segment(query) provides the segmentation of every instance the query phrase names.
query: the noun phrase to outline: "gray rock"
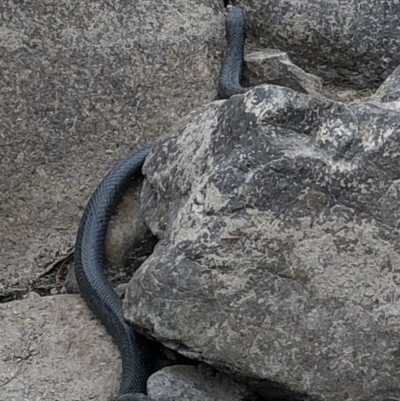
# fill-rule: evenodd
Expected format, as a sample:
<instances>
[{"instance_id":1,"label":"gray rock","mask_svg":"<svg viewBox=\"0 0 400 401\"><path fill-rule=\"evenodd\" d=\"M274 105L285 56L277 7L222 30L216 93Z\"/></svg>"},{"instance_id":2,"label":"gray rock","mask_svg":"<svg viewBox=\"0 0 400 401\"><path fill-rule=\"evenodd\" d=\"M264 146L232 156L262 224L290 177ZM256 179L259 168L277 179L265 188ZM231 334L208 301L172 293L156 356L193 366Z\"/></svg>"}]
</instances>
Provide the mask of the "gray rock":
<instances>
[{"instance_id":1,"label":"gray rock","mask_svg":"<svg viewBox=\"0 0 400 401\"><path fill-rule=\"evenodd\" d=\"M44 3L4 0L1 4L1 18L4 23L0 24L1 49L0 66L0 166L2 173L0 184L0 238L1 248L0 275L0 297L24 288L44 271L47 265L66 254L73 245L82 210L90 195L112 165L140 143L151 141L167 131L176 120L193 109L216 98L218 76L225 43L224 15L221 0L206 0L201 2L144 0L116 2L101 1L85 3L77 0L48 1ZM121 247L113 242L109 256L119 264ZM123 243L129 242L126 236L118 235ZM127 227L127 231L132 234L136 228Z\"/></svg>"},{"instance_id":2,"label":"gray rock","mask_svg":"<svg viewBox=\"0 0 400 401\"><path fill-rule=\"evenodd\" d=\"M254 400L258 399L243 385L237 383L228 376L218 372L209 366L203 364L196 366L178 365L165 368L152 375L149 379L147 385L148 395L156 401L168 400L191 401L231 401Z\"/></svg>"},{"instance_id":3,"label":"gray rock","mask_svg":"<svg viewBox=\"0 0 400 401\"><path fill-rule=\"evenodd\" d=\"M337 84L350 84L360 88L377 87L400 63L400 3L392 0L348 0L344 1L322 0L305 1L293 0L233 0L232 3L244 5L248 13L248 36L250 49L276 48L287 52L295 63L306 70Z\"/></svg>"},{"instance_id":4,"label":"gray rock","mask_svg":"<svg viewBox=\"0 0 400 401\"><path fill-rule=\"evenodd\" d=\"M351 106L276 86L265 85L229 100L215 102L192 113L155 146L144 167L146 177L141 197L144 220L159 241L152 256L142 265L129 284L125 298L125 315L139 330L183 354L234 374L271 399L291 398L336 401L362 401L398 389L400 377L399 368L400 309L399 276L400 253L398 228L400 181L400 106L396 103L362 102Z\"/></svg>"},{"instance_id":5,"label":"gray rock","mask_svg":"<svg viewBox=\"0 0 400 401\"><path fill-rule=\"evenodd\" d=\"M385 103L389 102L398 101L400 98L400 67L397 67L394 71L384 82L378 89L371 97L372 100L374 100Z\"/></svg>"},{"instance_id":6,"label":"gray rock","mask_svg":"<svg viewBox=\"0 0 400 401\"><path fill-rule=\"evenodd\" d=\"M400 399L400 390L396 390L398 391L392 391L382 394L372 397L369 401L399 401Z\"/></svg>"},{"instance_id":7,"label":"gray rock","mask_svg":"<svg viewBox=\"0 0 400 401\"><path fill-rule=\"evenodd\" d=\"M267 83L287 87L300 92L314 94L321 92L323 80L319 77L307 73L292 62L286 53L278 50L269 49L261 51L245 55L244 82L249 86L255 86Z\"/></svg>"},{"instance_id":8,"label":"gray rock","mask_svg":"<svg viewBox=\"0 0 400 401\"><path fill-rule=\"evenodd\" d=\"M141 256L149 256L154 245L149 231L141 218L138 198L143 180L137 180L126 193L111 222L107 238L105 253L108 270L113 272L113 281L122 275L126 275L124 267L128 264L131 270L135 271L144 260ZM322 88L322 79L306 72L292 63L286 53L274 50L266 50L249 54L245 56L244 82L246 86L255 86L266 82L291 88L300 92L317 94ZM74 271L74 265L71 263L64 285L69 293L79 293Z\"/></svg>"},{"instance_id":9,"label":"gray rock","mask_svg":"<svg viewBox=\"0 0 400 401\"><path fill-rule=\"evenodd\" d=\"M26 401L85 400L108 401L117 395L121 371L121 365L117 348L106 331L91 314L81 298L73 295L41 297L32 294L24 300L0 304L0 392L2 401Z\"/></svg>"}]
</instances>

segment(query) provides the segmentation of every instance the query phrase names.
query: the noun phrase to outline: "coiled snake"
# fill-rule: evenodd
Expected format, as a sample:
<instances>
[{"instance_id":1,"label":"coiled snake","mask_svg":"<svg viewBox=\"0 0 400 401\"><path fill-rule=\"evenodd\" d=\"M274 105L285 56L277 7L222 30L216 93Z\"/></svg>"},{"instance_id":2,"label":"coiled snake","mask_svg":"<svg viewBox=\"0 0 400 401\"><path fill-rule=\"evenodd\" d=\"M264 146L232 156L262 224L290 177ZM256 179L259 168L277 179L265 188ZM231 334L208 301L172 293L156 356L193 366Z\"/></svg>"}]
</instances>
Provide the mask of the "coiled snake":
<instances>
[{"instance_id":1,"label":"coiled snake","mask_svg":"<svg viewBox=\"0 0 400 401\"><path fill-rule=\"evenodd\" d=\"M125 158L117 163L101 182L91 197L84 211L78 230L75 247L75 271L77 282L83 297L90 308L105 326L118 346L122 360L122 378L118 396L116 401L138 401L151 400L145 395L147 378L153 373L153 356L149 341L143 336L137 333L124 320L121 301L106 278L103 267L103 252L105 245L108 224L112 214L126 187L130 184L132 180L140 176L143 164L153 145L148 144L132 152ZM227 48L220 75L219 84L219 93L222 98L228 98L232 95L245 92L249 88L243 88L240 84L244 53L245 31L245 12L240 6L228 7L225 24L226 28Z\"/></svg>"}]
</instances>

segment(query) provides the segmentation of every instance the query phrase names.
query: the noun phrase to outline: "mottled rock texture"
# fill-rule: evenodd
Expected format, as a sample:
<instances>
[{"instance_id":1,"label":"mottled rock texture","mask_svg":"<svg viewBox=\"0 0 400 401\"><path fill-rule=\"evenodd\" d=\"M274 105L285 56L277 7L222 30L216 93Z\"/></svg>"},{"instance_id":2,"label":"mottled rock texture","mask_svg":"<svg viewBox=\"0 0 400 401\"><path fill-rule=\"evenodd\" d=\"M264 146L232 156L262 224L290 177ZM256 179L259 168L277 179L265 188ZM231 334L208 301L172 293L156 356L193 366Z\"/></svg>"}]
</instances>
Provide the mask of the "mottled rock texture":
<instances>
[{"instance_id":1,"label":"mottled rock texture","mask_svg":"<svg viewBox=\"0 0 400 401\"><path fill-rule=\"evenodd\" d=\"M254 401L258 399L244 385L236 383L228 376L218 372L209 366L201 364L197 366L178 365L165 368L152 375L149 379L147 385L148 395L155 401L169 400L186 401L241 401L245 400L250 401Z\"/></svg>"},{"instance_id":2,"label":"mottled rock texture","mask_svg":"<svg viewBox=\"0 0 400 401\"><path fill-rule=\"evenodd\" d=\"M244 86L255 86L266 83L287 87L299 92L304 93L316 94L321 92L323 80L315 75L307 73L292 62L286 53L278 50L269 49L256 52L245 55L245 62L243 78Z\"/></svg>"},{"instance_id":3,"label":"mottled rock texture","mask_svg":"<svg viewBox=\"0 0 400 401\"><path fill-rule=\"evenodd\" d=\"M144 220L159 241L152 255L135 274L128 288L125 304L125 314L135 327L181 353L238 376L273 400L285 397L332 401L365 400L399 388L400 291L399 204L400 178L400 107L398 103L363 102L351 106L272 85L263 85L245 94L205 106L188 116L154 147L144 166L145 176L141 197Z\"/></svg>"},{"instance_id":4,"label":"mottled rock texture","mask_svg":"<svg viewBox=\"0 0 400 401\"><path fill-rule=\"evenodd\" d=\"M140 256L145 254L149 255L154 244L149 231L141 218L138 198L141 188L142 180L138 178L126 192L111 222L106 249L106 263L109 271L113 272L114 279L124 273L123 269L116 273L118 267L128 265L135 270L143 260ZM255 86L266 82L291 88L300 92L317 94L322 88L322 80L314 75L308 73L292 63L286 53L273 50L269 50L248 54L245 58L245 66L243 76L243 82L245 86ZM64 284L70 294L79 292L74 272L74 266L70 265L69 272Z\"/></svg>"},{"instance_id":5,"label":"mottled rock texture","mask_svg":"<svg viewBox=\"0 0 400 401\"><path fill-rule=\"evenodd\" d=\"M224 15L221 0L178 0L161 2L152 0L82 2L78 0L48 0L39 2L5 0L0 3L0 31L0 167L2 174L0 182L0 293L27 286L28 282L42 272L47 263L66 253L73 244L82 208L101 179L112 165L140 143L148 142L165 133L176 120L198 106L217 98L217 80L225 44ZM120 258L119 246L111 246L115 251L115 258ZM127 226L128 235L136 230Z\"/></svg>"},{"instance_id":6,"label":"mottled rock texture","mask_svg":"<svg viewBox=\"0 0 400 401\"><path fill-rule=\"evenodd\" d=\"M0 400L5 401L25 401L85 400L110 401L117 394L121 371L121 365L117 349L103 327L93 317L80 297L69 295L50 297L41 297L37 295L21 301L16 301L0 305Z\"/></svg>"},{"instance_id":7,"label":"mottled rock texture","mask_svg":"<svg viewBox=\"0 0 400 401\"><path fill-rule=\"evenodd\" d=\"M400 99L400 67L397 67L395 70L385 81L371 97L371 100L376 100L381 102L386 103L397 101Z\"/></svg>"},{"instance_id":8,"label":"mottled rock texture","mask_svg":"<svg viewBox=\"0 0 400 401\"><path fill-rule=\"evenodd\" d=\"M252 48L274 48L287 51L295 64L328 80L337 84L350 84L360 88L375 87L393 71L400 63L400 3L396 0L315 0L311 1L297 0L233 0L233 3L242 5L246 8L248 16L248 39Z\"/></svg>"}]
</instances>

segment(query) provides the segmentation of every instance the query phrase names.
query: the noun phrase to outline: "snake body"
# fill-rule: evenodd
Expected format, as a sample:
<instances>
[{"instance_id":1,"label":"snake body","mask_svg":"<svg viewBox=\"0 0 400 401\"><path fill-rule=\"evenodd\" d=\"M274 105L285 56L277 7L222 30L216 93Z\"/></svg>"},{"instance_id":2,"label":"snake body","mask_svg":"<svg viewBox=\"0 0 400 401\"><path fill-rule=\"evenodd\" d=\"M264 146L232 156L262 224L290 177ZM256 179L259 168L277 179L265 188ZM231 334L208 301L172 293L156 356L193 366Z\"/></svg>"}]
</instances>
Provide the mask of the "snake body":
<instances>
[{"instance_id":1,"label":"snake body","mask_svg":"<svg viewBox=\"0 0 400 401\"><path fill-rule=\"evenodd\" d=\"M245 32L245 23L246 21L244 9L238 6L229 7L225 22L227 43L227 47L219 79L219 91L220 97L226 99L236 94L240 94L245 92L250 88L245 88L241 86L241 80L244 56Z\"/></svg>"},{"instance_id":2,"label":"snake body","mask_svg":"<svg viewBox=\"0 0 400 401\"><path fill-rule=\"evenodd\" d=\"M90 308L110 333L118 347L122 358L122 378L117 401L141 401L150 399L146 396L146 383L148 378L153 372L153 354L149 340L135 331L132 327L125 322L122 309L122 302L105 276L103 256L108 226L112 215L124 191L135 178L141 176L143 164L153 145L150 143L136 150L115 165L102 181L93 194L85 208L78 230L75 247L75 272L77 281L81 294ZM242 70L245 35L245 16L244 11L240 6L228 7L226 23L227 48L220 75L220 97L227 98L238 93L242 93L248 89L240 87L240 81Z\"/></svg>"}]
</instances>

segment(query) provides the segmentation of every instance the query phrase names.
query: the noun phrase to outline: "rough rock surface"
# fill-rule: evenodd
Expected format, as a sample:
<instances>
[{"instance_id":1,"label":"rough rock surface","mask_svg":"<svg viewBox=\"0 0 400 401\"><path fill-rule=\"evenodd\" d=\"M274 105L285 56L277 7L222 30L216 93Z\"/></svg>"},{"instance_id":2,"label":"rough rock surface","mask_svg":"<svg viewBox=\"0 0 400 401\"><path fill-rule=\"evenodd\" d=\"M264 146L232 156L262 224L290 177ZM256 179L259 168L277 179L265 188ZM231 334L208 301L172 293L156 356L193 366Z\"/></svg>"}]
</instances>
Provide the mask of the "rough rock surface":
<instances>
[{"instance_id":1,"label":"rough rock surface","mask_svg":"<svg viewBox=\"0 0 400 401\"><path fill-rule=\"evenodd\" d=\"M105 252L108 271L113 271L113 280L125 273L125 269L117 269L126 265L130 265L130 270L136 271L144 259L139 256L149 256L154 245L150 232L145 225L140 215L140 207L138 198L143 180L136 180L130 189L126 192L110 225ZM243 82L245 86L256 86L262 83L270 83L287 87L305 93L317 94L322 88L322 79L306 72L291 62L286 53L274 50L267 50L245 55L245 66L243 76ZM79 291L76 281L73 264L71 264L64 285L69 293L78 293Z\"/></svg>"},{"instance_id":2,"label":"rough rock surface","mask_svg":"<svg viewBox=\"0 0 400 401\"><path fill-rule=\"evenodd\" d=\"M399 203L400 179L400 107L398 103L361 102L352 106L266 84L245 94L205 106L190 115L154 148L145 165L145 179L141 197L144 220L159 240L152 255L137 272L129 284L125 304L125 316L140 330L187 356L204 361L215 367L234 373L272 399L287 396L331 401L381 399L385 393L399 389L400 290Z\"/></svg>"},{"instance_id":3,"label":"rough rock surface","mask_svg":"<svg viewBox=\"0 0 400 401\"><path fill-rule=\"evenodd\" d=\"M257 398L244 385L236 383L228 376L218 372L209 366L203 364L196 366L178 365L165 368L152 375L148 381L147 387L148 395L156 401L166 400L189 401L231 401L256 400Z\"/></svg>"},{"instance_id":4,"label":"rough rock surface","mask_svg":"<svg viewBox=\"0 0 400 401\"><path fill-rule=\"evenodd\" d=\"M320 77L307 73L292 62L286 53L278 50L270 49L256 52L245 55L245 65L243 79L245 86L255 86L267 83L287 87L299 92L304 93L316 94L320 92L322 88L323 81Z\"/></svg>"},{"instance_id":5,"label":"rough rock surface","mask_svg":"<svg viewBox=\"0 0 400 401\"><path fill-rule=\"evenodd\" d=\"M244 5L248 14L248 39L253 49L274 48L286 51L294 62L301 67L337 84L349 83L360 88L378 86L400 63L400 2L393 0L316 0L310 1L288 0L233 0L233 3Z\"/></svg>"},{"instance_id":6,"label":"rough rock surface","mask_svg":"<svg viewBox=\"0 0 400 401\"><path fill-rule=\"evenodd\" d=\"M397 67L391 75L385 81L371 97L371 100L374 100L385 103L396 101L400 100L400 67Z\"/></svg>"},{"instance_id":7,"label":"rough rock surface","mask_svg":"<svg viewBox=\"0 0 400 401\"><path fill-rule=\"evenodd\" d=\"M27 287L27 283L43 271L46 265L66 253L73 244L82 208L101 179L112 165L140 143L147 142L166 132L176 119L217 96L217 80L225 44L224 15L221 0L188 1L184 0L162 1L147 0L110 2L106 1L86 2L71 0L32 2L5 0L0 5L2 23L0 27L0 140L2 177L0 181L0 254L0 294Z\"/></svg>"},{"instance_id":8,"label":"rough rock surface","mask_svg":"<svg viewBox=\"0 0 400 401\"><path fill-rule=\"evenodd\" d=\"M0 304L0 400L5 401L25 401L85 400L108 401L117 395L121 371L121 365L117 348L103 327L93 317L80 297L69 295L50 297L41 297L37 295L24 300Z\"/></svg>"}]
</instances>

